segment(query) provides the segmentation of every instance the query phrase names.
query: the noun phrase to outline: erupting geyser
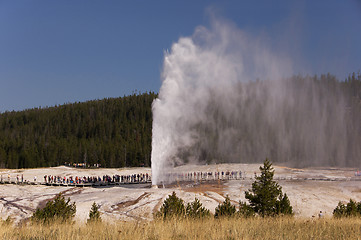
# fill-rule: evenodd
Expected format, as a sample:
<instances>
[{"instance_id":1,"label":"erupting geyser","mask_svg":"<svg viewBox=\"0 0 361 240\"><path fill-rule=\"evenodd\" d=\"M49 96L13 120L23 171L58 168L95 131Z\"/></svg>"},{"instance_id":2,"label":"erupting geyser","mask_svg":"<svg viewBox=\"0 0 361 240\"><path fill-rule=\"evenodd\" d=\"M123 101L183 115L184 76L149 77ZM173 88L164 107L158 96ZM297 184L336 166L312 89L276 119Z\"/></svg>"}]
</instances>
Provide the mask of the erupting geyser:
<instances>
[{"instance_id":1,"label":"erupting geyser","mask_svg":"<svg viewBox=\"0 0 361 240\"><path fill-rule=\"evenodd\" d=\"M153 185L167 182L169 172L174 166L189 163L236 162L261 162L267 157L276 162L284 162L299 166L329 164L347 165L347 133L345 129L345 106L341 92L337 89L323 89L317 78L297 76L290 78L292 72L289 59L283 58L271 52L262 41L251 37L225 21L213 20L210 28L198 27L192 36L180 38L178 42L173 44L170 52L165 54L162 76L162 84L158 98L153 102L152 159L152 177Z\"/></svg>"}]
</instances>

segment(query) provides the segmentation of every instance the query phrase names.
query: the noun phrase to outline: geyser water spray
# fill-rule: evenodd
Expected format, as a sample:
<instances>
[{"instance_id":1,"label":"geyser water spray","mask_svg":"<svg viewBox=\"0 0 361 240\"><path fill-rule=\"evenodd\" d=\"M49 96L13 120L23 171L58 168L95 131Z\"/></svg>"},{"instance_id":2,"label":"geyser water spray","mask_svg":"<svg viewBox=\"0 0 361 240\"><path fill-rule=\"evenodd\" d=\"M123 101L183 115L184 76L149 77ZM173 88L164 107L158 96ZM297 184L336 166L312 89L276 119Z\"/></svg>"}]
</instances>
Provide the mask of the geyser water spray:
<instances>
[{"instance_id":1,"label":"geyser water spray","mask_svg":"<svg viewBox=\"0 0 361 240\"><path fill-rule=\"evenodd\" d=\"M210 28L198 27L192 36L180 38L165 55L162 76L162 84L158 98L153 103L152 156L152 181L154 185L167 182L171 170L174 166L190 163L237 162L261 162L267 157L276 162L286 162L294 165L321 164L334 163L336 159L345 159L347 138L344 126L345 114L342 95L336 91L331 93L317 86L317 81L307 77L298 81L295 76L292 80L287 80L285 76L291 76L292 71L289 59L282 58L269 50L264 42L241 31L231 24L213 19Z\"/></svg>"},{"instance_id":2,"label":"geyser water spray","mask_svg":"<svg viewBox=\"0 0 361 240\"><path fill-rule=\"evenodd\" d=\"M175 165L184 163L184 159L178 154L183 150L191 148L200 141L206 141L210 139L203 139L199 132L194 131L198 124L206 123L210 127L215 127L213 116L209 115L207 111L211 111L213 100L215 105L221 106L225 102L229 116L235 113L232 104L235 99L231 99L236 93L234 88L235 84L241 81L246 82L256 78L273 77L280 77L280 73L285 72L279 68L279 61L272 55L239 30L229 24L214 19L211 29L200 27L196 29L194 35L190 37L180 38L178 42L173 44L170 52L165 54L162 78L162 84L159 94L159 98L155 100L152 107L153 111L152 150L152 178L153 184L158 184L162 181L166 181L166 176L169 170ZM183 152L188 156L186 161L198 162L197 156L192 153ZM283 67L288 66L285 61Z\"/></svg>"}]
</instances>

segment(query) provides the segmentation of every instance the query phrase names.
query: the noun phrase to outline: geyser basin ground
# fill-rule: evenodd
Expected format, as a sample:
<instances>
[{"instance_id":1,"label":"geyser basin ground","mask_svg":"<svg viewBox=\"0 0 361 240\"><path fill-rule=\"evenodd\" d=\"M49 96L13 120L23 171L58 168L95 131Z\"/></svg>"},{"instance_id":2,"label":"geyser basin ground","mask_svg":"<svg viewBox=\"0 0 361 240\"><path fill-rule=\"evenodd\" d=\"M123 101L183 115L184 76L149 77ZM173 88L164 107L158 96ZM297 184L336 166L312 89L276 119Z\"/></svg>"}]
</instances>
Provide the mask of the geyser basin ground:
<instances>
[{"instance_id":1,"label":"geyser basin ground","mask_svg":"<svg viewBox=\"0 0 361 240\"><path fill-rule=\"evenodd\" d=\"M16 185L0 185L0 217L4 219L10 215L17 221L28 218L38 206L43 206L50 199L61 192L75 202L77 207L76 220L80 222L85 222L93 202L99 203L103 219L108 221L121 220L127 221L136 220L152 220L154 212L158 210L166 197L174 191L187 202L193 201L196 196L213 213L216 206L223 201L225 196L229 195L234 205L238 205L239 200L245 201L244 191L250 188L253 181L254 172L258 173L260 164L222 164L218 165L196 166L184 166L174 169L179 172L210 171L241 171L245 173L246 179L242 180L177 183L156 189L142 186L134 185L131 189L118 186L103 188L55 187L50 186ZM316 216L321 209L327 216L331 216L333 210L337 205L339 201L347 201L351 198L357 201L361 201L361 178L353 176L357 169L343 168L319 168L297 169L275 166L275 179L283 179L278 181L287 194L295 211L295 217L309 217ZM22 174L25 180L33 180L35 175L40 182L44 175L65 176L98 176L118 174L122 175L134 173L151 173L150 168L104 169L77 169L65 167L18 170L1 170L0 172L5 178L9 173L12 178Z\"/></svg>"}]
</instances>

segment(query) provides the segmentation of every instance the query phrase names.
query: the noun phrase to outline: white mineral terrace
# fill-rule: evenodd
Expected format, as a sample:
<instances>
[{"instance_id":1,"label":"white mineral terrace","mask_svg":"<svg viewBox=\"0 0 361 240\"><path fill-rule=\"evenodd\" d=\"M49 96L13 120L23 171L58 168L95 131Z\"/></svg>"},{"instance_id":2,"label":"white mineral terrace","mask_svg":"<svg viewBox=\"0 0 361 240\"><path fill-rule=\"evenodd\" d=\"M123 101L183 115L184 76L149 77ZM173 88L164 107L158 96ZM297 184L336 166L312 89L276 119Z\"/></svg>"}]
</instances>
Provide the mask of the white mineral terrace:
<instances>
[{"instance_id":1,"label":"white mineral terrace","mask_svg":"<svg viewBox=\"0 0 361 240\"><path fill-rule=\"evenodd\" d=\"M255 173L259 174L259 164L219 164L221 165L185 166L176 168L172 174L175 179L174 183L170 185L152 187L150 181L137 184L128 183L100 184L91 186L86 184L52 184L44 185L44 175L67 177L74 176L123 176L137 174L151 174L151 168L97 169L80 169L61 166L52 168L26 169L15 170L1 169L2 181L0 185L0 204L1 208L0 217L4 219L10 216L17 222L30 217L37 207L43 206L58 193L63 193L65 197L70 197L71 201L75 201L77 206L76 221L85 222L93 202L99 204L103 219L111 221L120 220L124 221L137 220L152 220L154 212L158 210L166 197L174 191L186 202L193 201L196 196L213 213L216 206L228 195L237 207L239 200L245 201L244 191L250 188ZM317 216L318 212L322 210L326 216L331 216L333 210L337 205L339 201L347 201L351 198L357 201L361 200L361 176L354 176L358 169L344 168L319 168L297 169L278 166L274 166L275 170L275 178L282 187L283 191L288 195L295 212L295 217L308 217ZM193 172L208 173L202 177L192 175L192 179L187 179ZM224 177L214 176L216 172L224 172ZM225 173L234 171L238 174L231 176ZM25 183L21 184L22 176ZM238 171L242 172L241 178ZM207 174L213 172L212 176ZM218 178L225 178L219 181ZM34 180L36 175L36 185ZM10 174L10 182L8 178Z\"/></svg>"}]
</instances>

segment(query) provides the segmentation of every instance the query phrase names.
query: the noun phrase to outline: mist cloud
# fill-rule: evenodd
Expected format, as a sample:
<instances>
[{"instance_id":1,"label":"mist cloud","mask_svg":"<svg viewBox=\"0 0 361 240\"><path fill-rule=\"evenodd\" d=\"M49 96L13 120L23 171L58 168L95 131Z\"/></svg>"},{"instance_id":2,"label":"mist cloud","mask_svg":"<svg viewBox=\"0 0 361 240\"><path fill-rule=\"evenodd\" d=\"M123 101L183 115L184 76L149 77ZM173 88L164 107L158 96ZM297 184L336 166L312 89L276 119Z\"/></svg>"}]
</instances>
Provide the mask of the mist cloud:
<instances>
[{"instance_id":1,"label":"mist cloud","mask_svg":"<svg viewBox=\"0 0 361 240\"><path fill-rule=\"evenodd\" d=\"M291 61L271 51L265 42L242 31L231 23L217 19L212 19L210 29L202 26L196 28L193 36L180 38L165 55L162 76L162 85L158 97L153 104L152 173L153 184L167 181L167 174L174 166L187 163L236 162L261 162L268 156L273 161L299 166L328 164L334 164L340 159L345 159L347 138L344 126L344 103L342 94L335 90L331 93L319 87L318 79L309 77L294 77L290 80L292 69Z\"/></svg>"}]
</instances>

